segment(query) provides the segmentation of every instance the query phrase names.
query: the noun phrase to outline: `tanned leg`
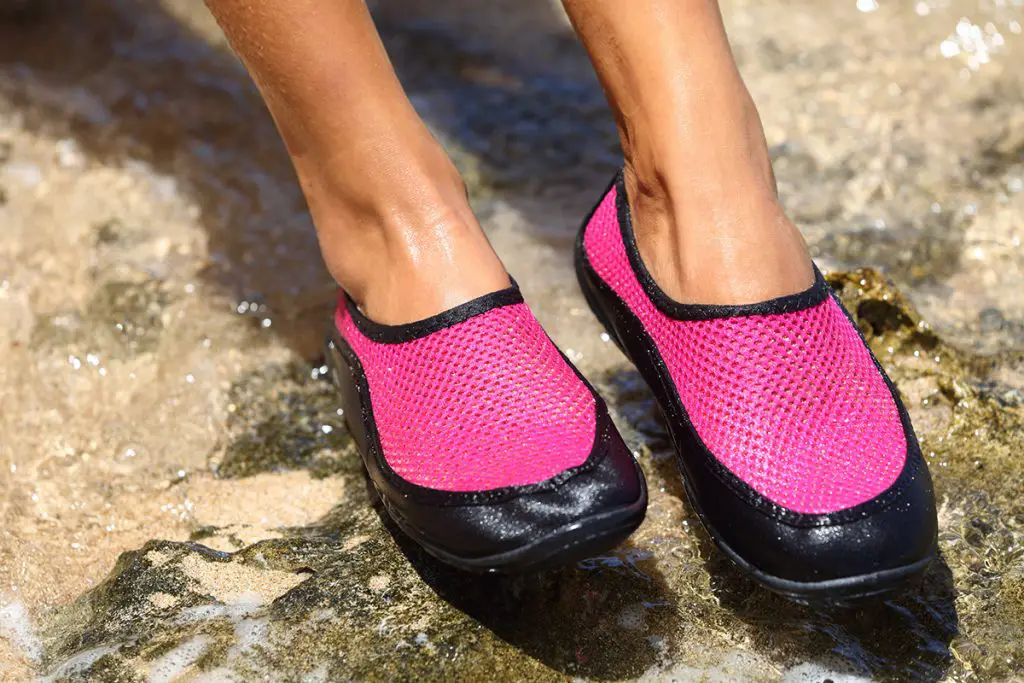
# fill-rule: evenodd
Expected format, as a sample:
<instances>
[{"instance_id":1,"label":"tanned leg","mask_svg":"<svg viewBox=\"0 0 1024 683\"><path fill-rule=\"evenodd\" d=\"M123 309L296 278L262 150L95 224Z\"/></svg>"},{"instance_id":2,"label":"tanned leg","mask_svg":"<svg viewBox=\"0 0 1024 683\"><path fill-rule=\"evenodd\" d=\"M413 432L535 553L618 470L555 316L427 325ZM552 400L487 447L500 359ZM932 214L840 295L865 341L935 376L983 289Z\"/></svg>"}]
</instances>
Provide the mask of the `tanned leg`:
<instances>
[{"instance_id":1,"label":"tanned leg","mask_svg":"<svg viewBox=\"0 0 1024 683\"><path fill-rule=\"evenodd\" d=\"M689 303L751 303L807 289L814 279L805 243L778 203L766 144L758 113L737 69L716 0L562 0L594 64L616 117L625 157L625 176L640 253L656 281L672 298Z\"/></svg>"},{"instance_id":2,"label":"tanned leg","mask_svg":"<svg viewBox=\"0 0 1024 683\"><path fill-rule=\"evenodd\" d=\"M452 163L417 115L398 82L363 0L206 0L209 7L259 87L285 141L313 217L325 262L335 279L375 321L395 324L418 320L509 284L508 277L469 208L464 185Z\"/></svg>"}]
</instances>

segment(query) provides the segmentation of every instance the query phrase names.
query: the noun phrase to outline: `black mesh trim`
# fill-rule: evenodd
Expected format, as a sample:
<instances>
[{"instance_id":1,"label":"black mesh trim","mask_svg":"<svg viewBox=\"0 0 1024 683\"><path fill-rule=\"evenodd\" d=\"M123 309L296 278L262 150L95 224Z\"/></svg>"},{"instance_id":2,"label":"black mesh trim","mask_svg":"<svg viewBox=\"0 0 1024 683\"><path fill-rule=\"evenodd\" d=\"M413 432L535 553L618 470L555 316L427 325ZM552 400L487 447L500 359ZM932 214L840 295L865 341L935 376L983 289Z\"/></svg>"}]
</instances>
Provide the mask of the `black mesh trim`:
<instances>
[{"instance_id":1,"label":"black mesh trim","mask_svg":"<svg viewBox=\"0 0 1024 683\"><path fill-rule=\"evenodd\" d=\"M814 266L814 283L807 290L758 303L737 305L697 304L680 303L670 298L657 284L642 261L636 242L623 175L620 170L613 181L616 191L617 214L622 237L633 272L647 295L660 311L673 319L690 321L722 318L780 314L808 309L820 304L828 297L829 288L818 268Z\"/></svg>"},{"instance_id":2,"label":"black mesh trim","mask_svg":"<svg viewBox=\"0 0 1024 683\"><path fill-rule=\"evenodd\" d=\"M402 343L425 337L433 333L452 326L491 310L525 302L517 284L512 280L512 285L508 288L484 295L426 319L406 324L396 325L388 325L375 322L364 315L353 300L345 292L344 297L348 311L360 332L373 341L378 343L395 344Z\"/></svg>"}]
</instances>

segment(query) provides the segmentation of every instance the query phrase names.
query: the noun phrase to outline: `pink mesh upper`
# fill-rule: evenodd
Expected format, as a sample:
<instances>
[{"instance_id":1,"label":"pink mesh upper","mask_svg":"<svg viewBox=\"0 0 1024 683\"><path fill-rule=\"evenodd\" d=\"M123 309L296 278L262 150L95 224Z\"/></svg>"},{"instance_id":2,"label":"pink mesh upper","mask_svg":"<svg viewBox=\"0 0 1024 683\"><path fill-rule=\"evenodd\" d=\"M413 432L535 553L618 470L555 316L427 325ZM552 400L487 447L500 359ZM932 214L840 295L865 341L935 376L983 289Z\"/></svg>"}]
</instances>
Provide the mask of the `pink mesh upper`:
<instances>
[{"instance_id":1,"label":"pink mesh upper","mask_svg":"<svg viewBox=\"0 0 1024 683\"><path fill-rule=\"evenodd\" d=\"M648 298L631 267L621 235L616 208L616 189L611 189L587 226L583 244L593 268L639 318L658 348L693 425L707 448L724 466L766 498L786 508L803 513L825 513L848 508L876 497L893 483L903 468L907 447L904 431L891 393L852 324L832 297L809 309L779 314L683 321L667 317Z\"/></svg>"},{"instance_id":2,"label":"pink mesh upper","mask_svg":"<svg viewBox=\"0 0 1024 683\"><path fill-rule=\"evenodd\" d=\"M523 302L493 309L421 338L398 344L377 343L361 333L343 302L336 312L336 325L360 360L368 382L373 413L386 462L403 479L425 487L450 491L478 491L540 482L586 461L595 439L595 399L561 355Z\"/></svg>"}]
</instances>

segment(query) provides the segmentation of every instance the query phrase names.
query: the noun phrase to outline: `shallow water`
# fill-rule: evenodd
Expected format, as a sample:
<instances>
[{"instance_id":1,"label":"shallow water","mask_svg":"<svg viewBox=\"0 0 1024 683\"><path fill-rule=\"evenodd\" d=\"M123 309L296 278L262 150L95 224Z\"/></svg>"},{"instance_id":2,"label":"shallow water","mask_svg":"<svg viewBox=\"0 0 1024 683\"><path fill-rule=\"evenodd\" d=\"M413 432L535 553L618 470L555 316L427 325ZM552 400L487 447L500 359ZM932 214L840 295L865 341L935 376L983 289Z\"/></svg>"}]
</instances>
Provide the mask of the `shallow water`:
<instances>
[{"instance_id":1,"label":"shallow water","mask_svg":"<svg viewBox=\"0 0 1024 683\"><path fill-rule=\"evenodd\" d=\"M214 679L432 676L681 680L1007 679L1024 675L1024 507L1019 499L1024 401L1024 73L1020 68L1024 8L1017 0L813 3L808 0L727 2L724 9L739 61L762 112L783 197L824 266L836 271L867 265L883 268L899 292L868 271L834 278L907 399L938 485L943 556L918 591L876 605L824 609L794 605L753 587L711 547L682 497L651 396L586 311L567 264L575 226L617 164L614 130L586 60L551 2L384 1L375 3L386 41L417 106L457 160L492 239L536 310L558 343L606 393L653 486L650 518L625 548L562 572L513 580L469 579L438 565L390 530L375 510L316 357L333 294L286 157L261 103L199 2L53 1L41 22L0 24L0 342L0 678Z\"/></svg>"}]
</instances>

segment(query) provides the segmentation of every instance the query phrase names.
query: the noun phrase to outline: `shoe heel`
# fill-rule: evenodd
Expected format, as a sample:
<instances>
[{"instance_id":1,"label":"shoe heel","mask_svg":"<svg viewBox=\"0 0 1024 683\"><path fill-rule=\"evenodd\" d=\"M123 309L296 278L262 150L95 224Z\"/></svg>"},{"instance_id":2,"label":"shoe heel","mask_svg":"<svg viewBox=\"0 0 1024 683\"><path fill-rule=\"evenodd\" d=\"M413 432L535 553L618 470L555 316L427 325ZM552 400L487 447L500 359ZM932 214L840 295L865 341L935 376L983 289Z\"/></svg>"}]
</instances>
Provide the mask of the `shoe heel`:
<instances>
[{"instance_id":1,"label":"shoe heel","mask_svg":"<svg viewBox=\"0 0 1024 683\"><path fill-rule=\"evenodd\" d=\"M342 341L333 334L329 334L325 344L325 356L332 380L339 391L345 423L361 453L366 454L367 436L363 419L359 380L362 373L353 367L356 363L347 359L350 354Z\"/></svg>"},{"instance_id":2,"label":"shoe heel","mask_svg":"<svg viewBox=\"0 0 1024 683\"><path fill-rule=\"evenodd\" d=\"M585 299L592 312L605 329L616 345L628 358L629 354L612 323L600 305L598 297L582 245L582 239L578 239L574 252L574 263L577 279Z\"/></svg>"}]
</instances>

